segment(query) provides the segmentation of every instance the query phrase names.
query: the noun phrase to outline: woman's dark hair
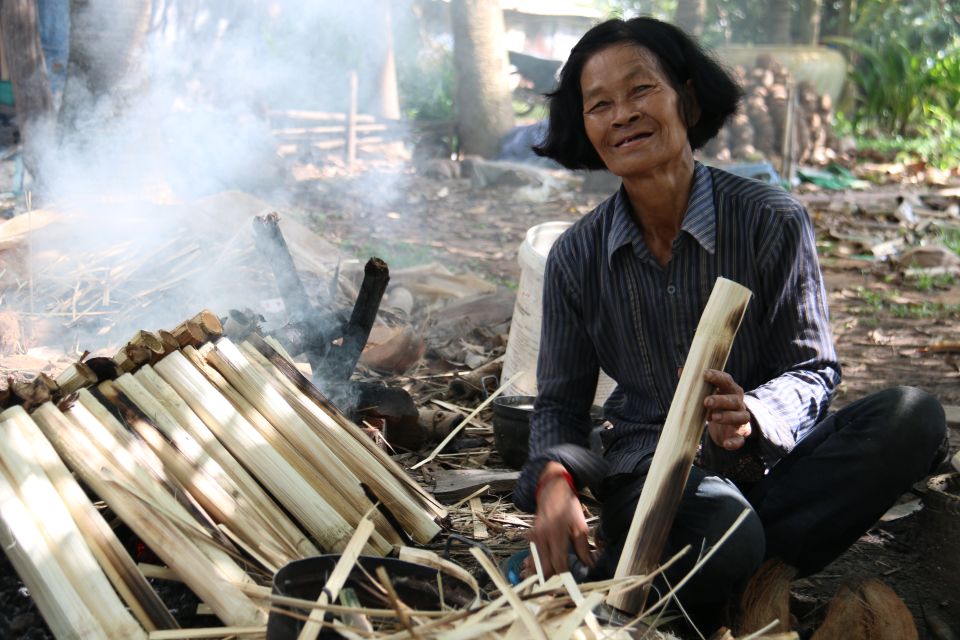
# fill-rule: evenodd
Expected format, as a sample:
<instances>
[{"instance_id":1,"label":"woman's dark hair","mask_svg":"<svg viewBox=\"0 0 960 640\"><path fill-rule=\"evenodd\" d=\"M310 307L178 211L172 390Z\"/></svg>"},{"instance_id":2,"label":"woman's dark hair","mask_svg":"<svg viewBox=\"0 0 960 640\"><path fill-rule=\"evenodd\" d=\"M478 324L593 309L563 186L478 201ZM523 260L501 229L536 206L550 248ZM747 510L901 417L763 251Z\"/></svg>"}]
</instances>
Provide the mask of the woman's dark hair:
<instances>
[{"instance_id":1,"label":"woman's dark hair","mask_svg":"<svg viewBox=\"0 0 960 640\"><path fill-rule=\"evenodd\" d=\"M626 21L618 19L608 20L590 29L573 48L561 71L558 87L548 95L549 117L547 133L543 143L532 148L538 155L551 158L570 169L604 169L605 165L588 139L584 126L581 81L582 68L595 53L614 44L633 44L649 50L656 58L662 71L680 97L682 114L686 120L691 112L690 96L684 87L690 80L700 112L700 118L688 128L687 133L692 149L698 149L718 133L727 119L735 113L742 94L741 88L724 68L702 49L698 43L680 29L670 24L648 17L638 17Z\"/></svg>"}]
</instances>

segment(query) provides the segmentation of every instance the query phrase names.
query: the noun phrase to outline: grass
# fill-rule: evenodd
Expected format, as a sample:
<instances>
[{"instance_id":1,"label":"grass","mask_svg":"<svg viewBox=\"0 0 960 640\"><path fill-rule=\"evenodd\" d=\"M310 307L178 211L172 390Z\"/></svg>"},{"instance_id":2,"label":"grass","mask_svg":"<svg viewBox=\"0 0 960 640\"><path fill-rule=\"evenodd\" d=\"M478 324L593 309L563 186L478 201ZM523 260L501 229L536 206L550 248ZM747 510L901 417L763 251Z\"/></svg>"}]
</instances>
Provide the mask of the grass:
<instances>
[{"instance_id":1,"label":"grass","mask_svg":"<svg viewBox=\"0 0 960 640\"><path fill-rule=\"evenodd\" d=\"M954 253L960 256L960 228L941 228L939 231L939 240L943 245Z\"/></svg>"},{"instance_id":2,"label":"grass","mask_svg":"<svg viewBox=\"0 0 960 640\"><path fill-rule=\"evenodd\" d=\"M863 302L863 306L853 306L850 311L858 315L876 319L879 313L888 313L893 317L902 319L951 318L960 318L960 304L947 304L930 301L911 303L895 303L891 300L900 296L900 292L896 290L885 292L878 292L862 287L857 287L858 298Z\"/></svg>"}]
</instances>

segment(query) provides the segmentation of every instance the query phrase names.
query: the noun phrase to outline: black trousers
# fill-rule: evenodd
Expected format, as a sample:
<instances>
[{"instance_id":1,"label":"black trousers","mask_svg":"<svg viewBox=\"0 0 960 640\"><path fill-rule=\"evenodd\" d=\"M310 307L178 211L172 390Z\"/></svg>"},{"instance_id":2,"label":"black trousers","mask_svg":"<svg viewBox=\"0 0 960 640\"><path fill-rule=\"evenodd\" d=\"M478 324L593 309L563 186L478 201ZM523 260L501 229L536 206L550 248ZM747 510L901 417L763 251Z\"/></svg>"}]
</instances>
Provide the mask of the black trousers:
<instances>
[{"instance_id":1,"label":"black trousers","mask_svg":"<svg viewBox=\"0 0 960 640\"><path fill-rule=\"evenodd\" d=\"M729 480L693 467L667 543L664 561L689 543L694 550L668 572L658 589L677 583L690 569L702 551L714 545L746 507L750 512L745 522L678 594L681 603L706 625L717 614L730 595L739 591L765 558L778 558L797 569L799 577L819 571L856 541L914 483L933 471L945 454L945 413L936 398L916 388L898 387L874 394L833 413L815 426L762 480L749 487L739 487ZM606 549L590 577L610 576L614 572L650 463L648 459L631 474L622 474L605 479L599 536L605 540Z\"/></svg>"}]
</instances>

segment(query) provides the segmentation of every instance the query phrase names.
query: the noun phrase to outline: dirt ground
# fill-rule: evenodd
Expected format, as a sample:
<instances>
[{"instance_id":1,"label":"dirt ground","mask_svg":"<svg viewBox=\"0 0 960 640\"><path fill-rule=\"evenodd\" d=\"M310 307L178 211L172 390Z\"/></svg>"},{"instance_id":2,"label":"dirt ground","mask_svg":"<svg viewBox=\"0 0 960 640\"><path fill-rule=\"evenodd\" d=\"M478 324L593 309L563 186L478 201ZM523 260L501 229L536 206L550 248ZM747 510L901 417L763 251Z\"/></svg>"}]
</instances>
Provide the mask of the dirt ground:
<instances>
[{"instance_id":1,"label":"dirt ground","mask_svg":"<svg viewBox=\"0 0 960 640\"><path fill-rule=\"evenodd\" d=\"M330 239L352 248L356 253L375 252L397 267L435 260L458 272L472 272L514 289L519 278L517 251L528 227L551 220L573 221L588 212L609 194L573 186L544 194L525 187L476 189L466 180L388 173L376 179L371 175L334 182L304 180L297 191L296 204ZM924 351L933 344L960 342L960 281L944 278L932 285L901 278L893 265L864 256L836 241L830 230L838 225L837 202L869 200L878 204L872 210L896 207L895 195L902 189L917 192L929 189L909 185L880 187L866 193L818 192L799 196L806 201L817 226L824 275L830 298L832 326L843 366L843 380L833 406L839 407L874 391L902 383L917 386L937 396L943 405L960 406L960 359L955 354ZM880 523L823 572L794 583L792 610L797 627L806 638L823 618L827 603L841 583L878 577L901 596L915 617L921 638L930 638L927 619L948 619L953 628L960 630L960 594L944 585L937 564L938 554L960 552L957 548L933 548L921 516L917 513ZM874 213L872 223L891 228L892 217ZM960 434L955 425L951 430L951 452L960 448ZM905 513L918 499L917 493L904 495ZM346 194L362 193L360 200ZM853 217L863 213L855 206Z\"/></svg>"}]
</instances>

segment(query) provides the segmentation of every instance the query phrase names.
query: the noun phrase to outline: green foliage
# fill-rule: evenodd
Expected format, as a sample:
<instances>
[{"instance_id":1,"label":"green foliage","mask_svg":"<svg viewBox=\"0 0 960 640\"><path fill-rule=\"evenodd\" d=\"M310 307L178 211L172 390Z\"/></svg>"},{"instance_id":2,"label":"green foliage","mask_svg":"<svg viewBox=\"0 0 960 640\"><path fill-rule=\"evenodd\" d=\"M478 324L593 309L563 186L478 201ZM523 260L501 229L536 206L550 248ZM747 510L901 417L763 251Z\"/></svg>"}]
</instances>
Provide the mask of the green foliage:
<instances>
[{"instance_id":1,"label":"green foliage","mask_svg":"<svg viewBox=\"0 0 960 640\"><path fill-rule=\"evenodd\" d=\"M454 66L451 52L439 45L423 49L416 54L398 61L398 88L402 102L401 107L406 117L413 120L451 120L454 116Z\"/></svg>"}]
</instances>

